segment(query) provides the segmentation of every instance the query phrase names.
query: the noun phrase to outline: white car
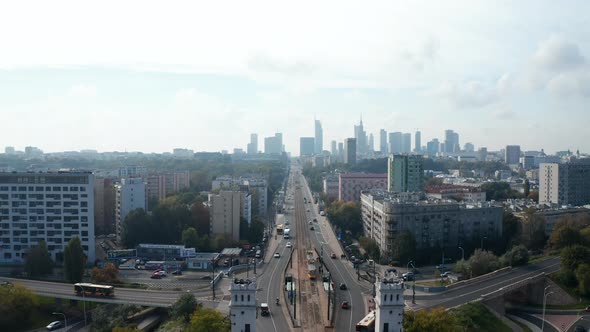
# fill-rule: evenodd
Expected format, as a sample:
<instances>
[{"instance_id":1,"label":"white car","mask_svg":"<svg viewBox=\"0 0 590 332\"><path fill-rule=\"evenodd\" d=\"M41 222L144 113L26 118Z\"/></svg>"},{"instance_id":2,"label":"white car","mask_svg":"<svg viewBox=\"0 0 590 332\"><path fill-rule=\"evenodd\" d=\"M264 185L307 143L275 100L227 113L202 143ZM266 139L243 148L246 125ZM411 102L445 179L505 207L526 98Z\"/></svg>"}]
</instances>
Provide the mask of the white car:
<instances>
[{"instance_id":1,"label":"white car","mask_svg":"<svg viewBox=\"0 0 590 332\"><path fill-rule=\"evenodd\" d=\"M46 326L46 329L49 331L51 331L62 328L62 325L61 321L55 321Z\"/></svg>"},{"instance_id":2,"label":"white car","mask_svg":"<svg viewBox=\"0 0 590 332\"><path fill-rule=\"evenodd\" d=\"M291 242L287 242L286 247L288 248L292 248L292 246Z\"/></svg>"},{"instance_id":3,"label":"white car","mask_svg":"<svg viewBox=\"0 0 590 332\"><path fill-rule=\"evenodd\" d=\"M274 255L275 258L280 258L280 255L277 251Z\"/></svg>"}]
</instances>

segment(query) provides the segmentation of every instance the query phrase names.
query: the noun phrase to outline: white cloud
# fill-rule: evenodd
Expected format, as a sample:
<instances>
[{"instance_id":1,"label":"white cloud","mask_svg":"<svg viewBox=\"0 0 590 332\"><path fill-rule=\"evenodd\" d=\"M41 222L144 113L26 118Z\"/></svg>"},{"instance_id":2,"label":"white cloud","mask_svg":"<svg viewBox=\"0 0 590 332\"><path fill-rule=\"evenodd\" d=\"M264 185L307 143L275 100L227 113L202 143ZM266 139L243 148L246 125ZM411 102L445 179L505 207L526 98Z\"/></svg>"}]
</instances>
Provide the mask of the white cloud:
<instances>
[{"instance_id":1,"label":"white cloud","mask_svg":"<svg viewBox=\"0 0 590 332\"><path fill-rule=\"evenodd\" d=\"M431 91L429 94L440 97L449 101L454 107L459 109L466 108L481 108L497 102L500 100L497 84L491 84L480 81L474 81L460 82L452 82L448 81L443 83L437 88Z\"/></svg>"},{"instance_id":2,"label":"white cloud","mask_svg":"<svg viewBox=\"0 0 590 332\"><path fill-rule=\"evenodd\" d=\"M97 96L97 89L95 85L81 84L79 85L72 86L68 92L68 95L74 97L92 98Z\"/></svg>"}]
</instances>

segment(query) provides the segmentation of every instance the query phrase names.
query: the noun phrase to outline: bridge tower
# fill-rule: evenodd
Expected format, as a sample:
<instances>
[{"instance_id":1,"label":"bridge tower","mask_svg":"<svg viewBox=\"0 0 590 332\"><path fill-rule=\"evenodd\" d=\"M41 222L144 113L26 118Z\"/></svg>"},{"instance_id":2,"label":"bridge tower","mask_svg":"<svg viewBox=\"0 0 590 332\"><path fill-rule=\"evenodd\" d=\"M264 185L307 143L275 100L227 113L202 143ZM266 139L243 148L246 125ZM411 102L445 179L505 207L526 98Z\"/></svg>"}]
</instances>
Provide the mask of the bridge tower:
<instances>
[{"instance_id":1,"label":"bridge tower","mask_svg":"<svg viewBox=\"0 0 590 332\"><path fill-rule=\"evenodd\" d=\"M399 332L403 331L402 323L405 304L403 295L404 289L402 280L391 278L385 278L376 282L376 294L375 298L376 308L375 332Z\"/></svg>"},{"instance_id":2,"label":"bridge tower","mask_svg":"<svg viewBox=\"0 0 590 332\"><path fill-rule=\"evenodd\" d=\"M231 298L229 306L231 326L231 332L256 332L257 305L256 296L256 281L254 280L234 279L230 286L230 290Z\"/></svg>"}]
</instances>

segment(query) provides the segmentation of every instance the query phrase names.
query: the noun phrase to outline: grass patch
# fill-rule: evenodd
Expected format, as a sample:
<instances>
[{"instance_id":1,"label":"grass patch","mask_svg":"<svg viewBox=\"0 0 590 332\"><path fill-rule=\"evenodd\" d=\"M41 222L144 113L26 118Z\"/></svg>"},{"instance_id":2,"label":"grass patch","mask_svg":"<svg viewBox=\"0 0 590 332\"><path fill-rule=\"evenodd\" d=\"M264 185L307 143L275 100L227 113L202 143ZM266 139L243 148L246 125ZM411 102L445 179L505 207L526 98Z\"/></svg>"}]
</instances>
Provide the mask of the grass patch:
<instances>
[{"instance_id":1,"label":"grass patch","mask_svg":"<svg viewBox=\"0 0 590 332\"><path fill-rule=\"evenodd\" d=\"M416 282L416 285L428 287L437 287L446 286L450 284L451 283L446 280L442 281L439 278L439 280L419 281Z\"/></svg>"},{"instance_id":2,"label":"grass patch","mask_svg":"<svg viewBox=\"0 0 590 332\"><path fill-rule=\"evenodd\" d=\"M512 332L511 328L506 325L492 313L481 303L470 303L451 310L452 314L457 317L462 327L467 331L496 332Z\"/></svg>"},{"instance_id":3,"label":"grass patch","mask_svg":"<svg viewBox=\"0 0 590 332\"><path fill-rule=\"evenodd\" d=\"M181 332L186 330L187 326L187 324L181 319L169 319L159 326L156 332Z\"/></svg>"},{"instance_id":4,"label":"grass patch","mask_svg":"<svg viewBox=\"0 0 590 332\"><path fill-rule=\"evenodd\" d=\"M556 257L558 255L553 255L549 254L551 255L543 255L533 256L529 258L528 264L531 264L539 262Z\"/></svg>"},{"instance_id":5,"label":"grass patch","mask_svg":"<svg viewBox=\"0 0 590 332\"><path fill-rule=\"evenodd\" d=\"M581 299L580 303L573 306L581 306L583 304L589 305L590 303L590 297L581 296L579 292L578 287L572 287L564 284L561 278L560 277L560 272L562 271L558 271L548 275L551 280L564 290L571 296L575 299ZM575 308L572 309L578 309L577 307Z\"/></svg>"}]
</instances>

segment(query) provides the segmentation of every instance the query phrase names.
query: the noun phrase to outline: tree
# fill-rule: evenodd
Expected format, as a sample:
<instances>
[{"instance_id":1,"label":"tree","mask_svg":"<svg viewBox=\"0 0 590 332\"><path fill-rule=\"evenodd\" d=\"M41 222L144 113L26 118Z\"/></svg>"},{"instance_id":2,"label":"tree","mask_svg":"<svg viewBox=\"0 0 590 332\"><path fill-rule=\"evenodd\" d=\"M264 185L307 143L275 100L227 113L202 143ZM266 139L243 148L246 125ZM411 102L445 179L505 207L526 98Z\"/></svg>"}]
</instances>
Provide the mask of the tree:
<instances>
[{"instance_id":1,"label":"tree","mask_svg":"<svg viewBox=\"0 0 590 332\"><path fill-rule=\"evenodd\" d=\"M187 330L190 332L219 332L230 331L230 321L224 317L221 313L213 309L207 308L197 307L196 311L195 311L191 317L191 321L189 325Z\"/></svg>"},{"instance_id":2,"label":"tree","mask_svg":"<svg viewBox=\"0 0 590 332\"><path fill-rule=\"evenodd\" d=\"M412 234L408 231L404 231L396 236L392 242L391 260L399 262L401 264L406 264L408 261L416 259L416 242Z\"/></svg>"},{"instance_id":3,"label":"tree","mask_svg":"<svg viewBox=\"0 0 590 332\"><path fill-rule=\"evenodd\" d=\"M519 227L519 220L512 212L508 211L504 211L502 221L503 225L502 230L502 238L504 245L504 249L511 247L518 237Z\"/></svg>"},{"instance_id":4,"label":"tree","mask_svg":"<svg viewBox=\"0 0 590 332\"><path fill-rule=\"evenodd\" d=\"M30 250L26 258L25 271L31 276L36 277L46 275L52 272L53 262L47 248L46 242L42 240L38 244Z\"/></svg>"},{"instance_id":5,"label":"tree","mask_svg":"<svg viewBox=\"0 0 590 332\"><path fill-rule=\"evenodd\" d=\"M123 327L121 327L117 326L112 329L112 332L138 332L142 331L137 329L138 328L127 327L129 326Z\"/></svg>"},{"instance_id":6,"label":"tree","mask_svg":"<svg viewBox=\"0 0 590 332\"><path fill-rule=\"evenodd\" d=\"M580 234L582 241L585 246L590 247L590 226L583 228L580 232Z\"/></svg>"},{"instance_id":7,"label":"tree","mask_svg":"<svg viewBox=\"0 0 590 332\"><path fill-rule=\"evenodd\" d=\"M538 202L539 200L539 191L537 190L532 190L527 197L528 198L534 201L534 202Z\"/></svg>"},{"instance_id":8,"label":"tree","mask_svg":"<svg viewBox=\"0 0 590 332\"><path fill-rule=\"evenodd\" d=\"M524 197L528 197L530 193L530 184L528 179L525 179L524 184Z\"/></svg>"},{"instance_id":9,"label":"tree","mask_svg":"<svg viewBox=\"0 0 590 332\"><path fill-rule=\"evenodd\" d=\"M192 293L186 293L181 296L173 305L171 308L171 313L172 317L177 318L182 318L186 322L190 321L191 316L199 306L196 299Z\"/></svg>"},{"instance_id":10,"label":"tree","mask_svg":"<svg viewBox=\"0 0 590 332\"><path fill-rule=\"evenodd\" d=\"M16 285L12 286L0 286L0 330L9 331L21 330L23 322L28 322L34 307L38 305L38 299L32 292L20 285Z\"/></svg>"},{"instance_id":11,"label":"tree","mask_svg":"<svg viewBox=\"0 0 590 332\"><path fill-rule=\"evenodd\" d=\"M515 266L524 265L528 263L529 257L528 250L523 245L513 246L510 251L506 252L502 258L502 260L506 265Z\"/></svg>"},{"instance_id":12,"label":"tree","mask_svg":"<svg viewBox=\"0 0 590 332\"><path fill-rule=\"evenodd\" d=\"M578 282L578 289L581 295L586 296L590 295L590 264L581 264L577 267L576 272L576 278Z\"/></svg>"},{"instance_id":13,"label":"tree","mask_svg":"<svg viewBox=\"0 0 590 332\"><path fill-rule=\"evenodd\" d=\"M105 267L101 269L97 267L94 267L91 272L91 276L93 281L99 283L105 283L110 284L115 283L119 283L121 282L118 277L119 271L115 265L109 262Z\"/></svg>"},{"instance_id":14,"label":"tree","mask_svg":"<svg viewBox=\"0 0 590 332\"><path fill-rule=\"evenodd\" d=\"M573 271L577 269L579 265L584 264L590 264L590 249L586 247L579 245L575 245L564 248L561 252L561 267L566 270Z\"/></svg>"},{"instance_id":15,"label":"tree","mask_svg":"<svg viewBox=\"0 0 590 332\"><path fill-rule=\"evenodd\" d=\"M191 206L191 217L192 221L191 222L192 226L196 228L198 234L209 234L210 226L210 217L208 208L201 202L198 201Z\"/></svg>"},{"instance_id":16,"label":"tree","mask_svg":"<svg viewBox=\"0 0 590 332\"><path fill-rule=\"evenodd\" d=\"M374 260L378 263L380 260L381 256L381 252L378 243L373 239L366 237L362 236L359 238L359 242L361 246L366 252L369 257Z\"/></svg>"},{"instance_id":17,"label":"tree","mask_svg":"<svg viewBox=\"0 0 590 332\"><path fill-rule=\"evenodd\" d=\"M246 238L250 244L260 243L262 241L264 230L264 224L257 218L255 218L251 223L248 228L247 236Z\"/></svg>"},{"instance_id":18,"label":"tree","mask_svg":"<svg viewBox=\"0 0 590 332\"><path fill-rule=\"evenodd\" d=\"M549 241L550 246L555 249L561 249L567 246L578 244L582 244L582 238L579 230L571 226L564 226L553 230L550 236Z\"/></svg>"},{"instance_id":19,"label":"tree","mask_svg":"<svg viewBox=\"0 0 590 332\"><path fill-rule=\"evenodd\" d=\"M198 248L199 238L197 231L194 227L189 227L182 232L182 242L186 247L191 248Z\"/></svg>"},{"instance_id":20,"label":"tree","mask_svg":"<svg viewBox=\"0 0 590 332\"><path fill-rule=\"evenodd\" d=\"M460 331L459 321L450 313L440 306L435 309L417 311L410 310L404 313L403 326L405 332L420 332L424 331L437 332L449 332Z\"/></svg>"},{"instance_id":21,"label":"tree","mask_svg":"<svg viewBox=\"0 0 590 332\"><path fill-rule=\"evenodd\" d=\"M72 283L76 283L81 281L84 273L85 257L81 243L79 237L74 237L69 241L64 250L64 265L65 275L67 280Z\"/></svg>"},{"instance_id":22,"label":"tree","mask_svg":"<svg viewBox=\"0 0 590 332\"><path fill-rule=\"evenodd\" d=\"M112 332L117 327L125 328L126 324L126 319L131 315L139 311L139 307L131 305L117 305L114 309L110 306L100 306L93 310L92 317L92 331L101 332Z\"/></svg>"},{"instance_id":23,"label":"tree","mask_svg":"<svg viewBox=\"0 0 590 332\"><path fill-rule=\"evenodd\" d=\"M476 249L473 255L469 259L469 268L471 273L473 277L479 276L498 269L500 265L498 257L493 254L492 252L479 249Z\"/></svg>"},{"instance_id":24,"label":"tree","mask_svg":"<svg viewBox=\"0 0 590 332\"><path fill-rule=\"evenodd\" d=\"M144 209L135 209L128 213L123 223L123 234L122 239L124 244L129 248L135 247L141 243L150 243L157 233L158 232L154 232L152 218ZM158 209L157 205L154 209Z\"/></svg>"}]
</instances>

